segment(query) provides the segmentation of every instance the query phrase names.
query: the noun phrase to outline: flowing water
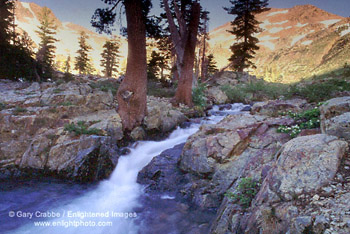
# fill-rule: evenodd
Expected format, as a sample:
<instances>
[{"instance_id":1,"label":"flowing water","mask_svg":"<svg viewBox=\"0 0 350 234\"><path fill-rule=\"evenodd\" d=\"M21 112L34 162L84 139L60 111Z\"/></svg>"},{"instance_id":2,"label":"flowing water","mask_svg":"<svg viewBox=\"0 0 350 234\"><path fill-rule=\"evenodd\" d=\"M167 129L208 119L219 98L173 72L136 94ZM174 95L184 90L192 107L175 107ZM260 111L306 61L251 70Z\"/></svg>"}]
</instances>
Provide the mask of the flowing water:
<instances>
[{"instance_id":1,"label":"flowing water","mask_svg":"<svg viewBox=\"0 0 350 234\"><path fill-rule=\"evenodd\" d=\"M138 218L135 210L141 206L139 199L142 193L143 187L136 182L138 172L144 167L156 156L165 150L185 142L187 138L196 132L202 124L214 124L223 119L225 115L239 113L245 105L239 104L233 104L231 109L220 111L218 107L214 107L209 118L202 120L200 124L193 124L188 128L184 129L178 128L166 139L162 141L143 141L137 142L128 155L120 157L116 168L109 179L101 182L96 185L84 185L65 183L53 180L40 181L36 180L0 183L0 233L78 233L111 233L124 234L143 233L139 229L139 222L135 222ZM170 199L169 195L162 195L161 199Z\"/></svg>"}]
</instances>

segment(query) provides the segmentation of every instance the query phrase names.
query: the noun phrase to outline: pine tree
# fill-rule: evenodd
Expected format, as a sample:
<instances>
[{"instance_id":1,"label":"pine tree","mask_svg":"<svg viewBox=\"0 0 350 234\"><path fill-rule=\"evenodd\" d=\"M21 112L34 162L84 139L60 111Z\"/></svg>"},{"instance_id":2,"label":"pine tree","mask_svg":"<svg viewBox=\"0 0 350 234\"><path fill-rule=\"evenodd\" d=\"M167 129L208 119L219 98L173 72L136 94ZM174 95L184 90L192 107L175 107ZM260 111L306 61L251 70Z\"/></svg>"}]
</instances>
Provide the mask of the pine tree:
<instances>
[{"instance_id":1,"label":"pine tree","mask_svg":"<svg viewBox=\"0 0 350 234\"><path fill-rule=\"evenodd\" d=\"M236 17L231 23L233 29L229 32L235 35L237 42L233 44L230 48L233 54L229 59L231 63L231 68L240 72L247 68L251 67L256 68L253 62L250 60L254 58L255 52L260 48L256 44L260 41L253 35L262 31L259 27L259 22L255 19L255 15L263 12L269 10L268 5L268 0L231 0L230 2L233 6L229 8L224 8L229 14L236 15Z\"/></svg>"},{"instance_id":2,"label":"pine tree","mask_svg":"<svg viewBox=\"0 0 350 234\"><path fill-rule=\"evenodd\" d=\"M75 69L78 70L79 74L88 74L89 72L89 67L91 67L91 62L89 57L88 56L89 51L93 48L87 43L88 36L83 30L80 34L79 41L79 49L76 53L79 55L75 58Z\"/></svg>"},{"instance_id":3,"label":"pine tree","mask_svg":"<svg viewBox=\"0 0 350 234\"><path fill-rule=\"evenodd\" d=\"M172 44L170 39L168 36L164 35L156 40L155 44L152 46L155 46L157 50L152 50L150 58L147 65L147 70L148 78L158 80L162 82L166 82L166 77L164 73L168 70L169 71L170 70L170 66L172 54Z\"/></svg>"},{"instance_id":4,"label":"pine tree","mask_svg":"<svg viewBox=\"0 0 350 234\"><path fill-rule=\"evenodd\" d=\"M30 37L27 32L24 31L22 34L18 34L14 40L15 42L14 48L12 52L14 57L12 61L13 66L12 66L15 70L14 74L18 78L25 78L29 80L34 80L35 78L38 82L39 78L36 69L37 63L34 58L35 54L33 49L34 45L33 41Z\"/></svg>"},{"instance_id":5,"label":"pine tree","mask_svg":"<svg viewBox=\"0 0 350 234\"><path fill-rule=\"evenodd\" d=\"M71 58L69 54L66 60L63 68L65 73L68 74L70 73L71 65L70 66Z\"/></svg>"},{"instance_id":6,"label":"pine tree","mask_svg":"<svg viewBox=\"0 0 350 234\"><path fill-rule=\"evenodd\" d=\"M0 46L7 46L10 44L11 38L11 27L13 20L13 15L11 11L13 9L14 5L14 1L10 0L4 0L0 1Z\"/></svg>"},{"instance_id":7,"label":"pine tree","mask_svg":"<svg viewBox=\"0 0 350 234\"><path fill-rule=\"evenodd\" d=\"M170 70L170 64L171 62L173 45L169 36L165 36L158 39L156 44L157 44L158 51L159 54L158 65L160 69L160 72L159 77L162 82L167 80L164 74L165 72Z\"/></svg>"},{"instance_id":8,"label":"pine tree","mask_svg":"<svg viewBox=\"0 0 350 234\"><path fill-rule=\"evenodd\" d=\"M0 78L11 79L16 80L20 78L31 79L35 77L34 73L35 67L35 62L33 58L33 42L25 31L22 35L16 33L15 14L15 0L4 0L0 2L0 69Z\"/></svg>"},{"instance_id":9,"label":"pine tree","mask_svg":"<svg viewBox=\"0 0 350 234\"><path fill-rule=\"evenodd\" d=\"M52 13L50 9L45 6L39 16L40 25L36 33L39 35L40 39L39 49L36 56L37 60L42 67L43 77L46 78L50 77L52 74L55 55L56 46L54 45L58 40L53 36L56 35L57 26L55 24L54 20L51 16Z\"/></svg>"},{"instance_id":10,"label":"pine tree","mask_svg":"<svg viewBox=\"0 0 350 234\"><path fill-rule=\"evenodd\" d=\"M206 55L207 42L209 39L208 26L210 18L209 17L209 12L207 11L202 11L201 20L203 21L203 25L200 29L199 31L202 38L200 47L201 46L200 50L201 54L200 62L201 66L201 72L200 76L202 79L203 81L206 77L207 79L208 73L209 71L207 70L208 66L208 61Z\"/></svg>"},{"instance_id":11,"label":"pine tree","mask_svg":"<svg viewBox=\"0 0 350 234\"><path fill-rule=\"evenodd\" d=\"M11 57L11 48L12 50L11 41L11 28L12 16L11 10L13 7L13 1L9 0L0 1L0 56L0 78L10 78L12 77L8 77L11 72L8 62Z\"/></svg>"},{"instance_id":12,"label":"pine tree","mask_svg":"<svg viewBox=\"0 0 350 234\"><path fill-rule=\"evenodd\" d=\"M160 63L161 58L160 54L153 50L151 54L151 58L148 63L147 66L147 75L148 79L156 80L159 79L158 75L160 70L159 65L159 61Z\"/></svg>"},{"instance_id":13,"label":"pine tree","mask_svg":"<svg viewBox=\"0 0 350 234\"><path fill-rule=\"evenodd\" d=\"M117 61L118 63L119 53L119 49L120 45L118 43L115 39L107 41L106 41L103 47L104 49L100 56L102 56L101 65L104 69L103 72L106 78L107 77L112 77L114 73L118 72L117 68L118 66Z\"/></svg>"},{"instance_id":14,"label":"pine tree","mask_svg":"<svg viewBox=\"0 0 350 234\"><path fill-rule=\"evenodd\" d=\"M207 67L208 75L212 75L219 71L217 67L215 60L214 62L214 58L213 54L209 54L207 57Z\"/></svg>"}]
</instances>

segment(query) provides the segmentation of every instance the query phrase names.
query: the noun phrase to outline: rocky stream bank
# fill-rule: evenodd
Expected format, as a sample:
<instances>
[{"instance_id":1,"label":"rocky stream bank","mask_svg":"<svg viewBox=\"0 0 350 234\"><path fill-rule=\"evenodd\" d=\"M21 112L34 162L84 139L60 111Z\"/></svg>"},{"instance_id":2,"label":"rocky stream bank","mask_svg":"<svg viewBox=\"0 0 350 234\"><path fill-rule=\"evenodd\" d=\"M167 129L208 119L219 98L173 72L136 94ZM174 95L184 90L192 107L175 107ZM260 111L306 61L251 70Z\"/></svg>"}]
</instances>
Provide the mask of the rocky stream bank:
<instances>
[{"instance_id":1,"label":"rocky stream bank","mask_svg":"<svg viewBox=\"0 0 350 234\"><path fill-rule=\"evenodd\" d=\"M299 111L309 105L304 100L270 101L255 104L250 113L229 115L217 124L202 125L199 131L190 137L186 143L156 157L139 173L138 182L146 185L145 193L166 192L172 194L179 200L183 199L204 212L215 211L216 215L211 221L201 223L209 226L210 233L220 234L227 233L287 233L291 234L304 233L350 233L350 214L348 205L350 201L350 178L349 139L350 123L350 97L342 97L329 100L320 106L321 116L321 129L304 130L292 140L291 135L277 131L280 126L293 126L295 119L284 116L278 116L278 111ZM251 185L250 191L254 191L253 195L242 192L242 181ZM198 228L195 233L201 233Z\"/></svg>"},{"instance_id":2,"label":"rocky stream bank","mask_svg":"<svg viewBox=\"0 0 350 234\"><path fill-rule=\"evenodd\" d=\"M166 98L148 97L148 115L145 119L143 126L135 129L131 133L131 139L125 140L122 128L121 120L117 112L117 104L112 91L109 87L117 81L110 81L109 86L102 86L96 81L89 79L60 84L54 83L25 83L5 81L0 82L0 102L1 106L0 113L0 178L12 178L42 175L59 177L84 182L101 180L109 177L117 164L119 156L124 153L123 146L127 146L129 142L145 139L155 134L159 137L164 136L176 127L187 120L185 109L174 108Z\"/></svg>"},{"instance_id":3,"label":"rocky stream bank","mask_svg":"<svg viewBox=\"0 0 350 234\"><path fill-rule=\"evenodd\" d=\"M315 107L301 99L258 102L239 113L228 111L234 106L225 104L212 110L211 114L226 116L217 124L205 124L183 144L178 145L161 153L139 172L137 181L144 186L143 208L137 208L141 215L145 215L143 225L153 225L153 231L165 232L170 226L162 226L157 220L147 216L152 210L152 206L163 206L154 197L160 194L168 194L161 200L169 200L172 205L164 204L164 214L161 218L165 222L170 219L181 223L180 233L283 233L350 233L350 213L348 205L350 201L350 164L349 153L350 131L350 97L340 97L328 101L320 106L320 129L305 129L295 137L280 131L281 127L294 126L297 120L279 112L298 112ZM56 83L19 83L0 81L0 178L5 179L23 177L50 176L83 182L97 181L109 177L123 154L127 152L125 139L113 91L91 79L82 82ZM200 119L188 119L194 114L186 108L174 108L167 98L148 97L148 114L141 127L134 129L131 134L132 141L143 140L155 135L164 136L180 124L185 127L193 123L199 123ZM208 90L208 101L214 103L224 103L228 100L220 89L213 87ZM248 196L242 189L244 182L248 185Z\"/></svg>"}]
</instances>

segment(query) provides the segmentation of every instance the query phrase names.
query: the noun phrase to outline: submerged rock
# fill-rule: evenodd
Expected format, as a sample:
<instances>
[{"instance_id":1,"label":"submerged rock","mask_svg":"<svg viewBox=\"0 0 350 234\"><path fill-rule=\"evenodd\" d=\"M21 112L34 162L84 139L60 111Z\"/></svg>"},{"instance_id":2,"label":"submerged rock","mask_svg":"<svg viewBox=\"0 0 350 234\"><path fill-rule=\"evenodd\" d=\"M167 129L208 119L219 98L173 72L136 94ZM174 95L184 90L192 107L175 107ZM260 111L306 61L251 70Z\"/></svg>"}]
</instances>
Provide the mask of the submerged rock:
<instances>
[{"instance_id":1,"label":"submerged rock","mask_svg":"<svg viewBox=\"0 0 350 234\"><path fill-rule=\"evenodd\" d=\"M177 191L181 190L181 186L183 186L184 175L177 166L184 144L180 144L170 149L166 150L159 155L153 158L151 162L138 173L137 182L141 184L147 185L146 191L171 192Z\"/></svg>"},{"instance_id":2,"label":"submerged rock","mask_svg":"<svg viewBox=\"0 0 350 234\"><path fill-rule=\"evenodd\" d=\"M169 225L174 233L208 233L210 222L215 216L215 211L206 209L201 209L191 203L189 190L187 192L187 185L190 179L178 167L178 163L184 144L180 144L166 150L159 155L153 158L151 162L138 173L137 182L145 186L145 192L141 199L143 207L137 210L138 215L142 220L142 225L143 233L165 233L169 232Z\"/></svg>"}]
</instances>

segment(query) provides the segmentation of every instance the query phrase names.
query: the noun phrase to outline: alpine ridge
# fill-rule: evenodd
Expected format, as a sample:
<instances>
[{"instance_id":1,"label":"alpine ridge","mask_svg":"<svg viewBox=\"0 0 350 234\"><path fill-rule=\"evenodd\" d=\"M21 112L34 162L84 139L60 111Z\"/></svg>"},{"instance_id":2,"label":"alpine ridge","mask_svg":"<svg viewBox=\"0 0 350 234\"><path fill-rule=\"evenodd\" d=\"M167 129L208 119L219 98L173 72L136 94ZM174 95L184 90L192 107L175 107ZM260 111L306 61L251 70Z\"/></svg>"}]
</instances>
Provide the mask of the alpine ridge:
<instances>
[{"instance_id":1,"label":"alpine ridge","mask_svg":"<svg viewBox=\"0 0 350 234\"><path fill-rule=\"evenodd\" d=\"M256 53L254 61L258 68L249 72L259 77L264 77L267 81L289 83L332 71L342 67L350 62L350 18L342 17L325 11L312 5L299 5L292 8L273 8L256 16L263 31L257 34L260 48ZM78 49L78 38L81 31L86 32L90 37L88 41L93 48L90 54L97 73L101 70L100 63L102 47L108 37L89 30L79 25L68 22L62 22L53 14L57 27L57 41L56 62L59 67L68 56L75 57ZM234 42L234 36L227 31L232 27L229 22L209 32L209 53L213 53L219 68L226 67L231 54L230 47ZM34 3L17 2L16 15L16 23L20 29L26 31L37 46L40 41L36 33L39 22L38 18L42 7ZM119 70L125 68L127 49L126 38L120 37L120 52L121 56Z\"/></svg>"},{"instance_id":2,"label":"alpine ridge","mask_svg":"<svg viewBox=\"0 0 350 234\"><path fill-rule=\"evenodd\" d=\"M263 31L256 35L260 41L259 45L261 49L256 52L255 62L257 66L256 70L251 71L254 75L262 76L266 79L274 82L278 81L286 83L290 83L301 79L335 70L349 63L350 46L349 42L350 38L350 19L329 13L312 5L299 5L289 9L272 9L256 16ZM233 35L226 31L231 29L230 21L210 32L210 52L214 53L215 59L220 67L226 66L231 52L229 48L233 44L235 39Z\"/></svg>"}]
</instances>

